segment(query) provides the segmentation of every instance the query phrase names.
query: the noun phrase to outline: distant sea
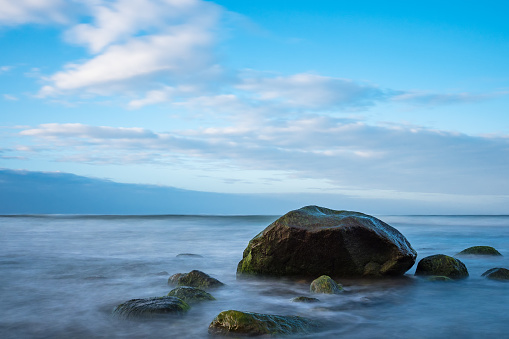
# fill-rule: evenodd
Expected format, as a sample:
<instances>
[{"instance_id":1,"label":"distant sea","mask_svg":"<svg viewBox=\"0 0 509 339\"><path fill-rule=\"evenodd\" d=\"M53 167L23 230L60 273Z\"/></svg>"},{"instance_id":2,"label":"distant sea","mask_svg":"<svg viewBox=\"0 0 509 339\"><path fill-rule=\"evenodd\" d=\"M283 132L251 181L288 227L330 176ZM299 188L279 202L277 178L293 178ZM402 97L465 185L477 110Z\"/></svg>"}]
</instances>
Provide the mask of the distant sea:
<instances>
[{"instance_id":1,"label":"distant sea","mask_svg":"<svg viewBox=\"0 0 509 339\"><path fill-rule=\"evenodd\" d=\"M231 309L263 313L304 316L323 321L327 324L317 333L301 338L509 338L509 283L486 280L480 274L493 267L509 267L509 216L377 216L404 234L418 253L417 261L431 254L454 255L465 248L476 245L491 245L503 253L502 257L472 257L460 258L466 265L471 276L467 279L454 282L430 282L413 277L416 265L406 273L406 279L375 281L340 279L347 292L341 295L319 295L320 303L308 304L290 302L293 297L309 294L309 284L296 281L270 280L236 280L236 267L249 240L278 217L271 216L68 216L39 215L35 216L0 216L0 338L208 338L207 329L214 317L223 310ZM164 296L172 289L166 284L170 274L199 269L224 282L227 286L211 292L217 300L196 305L185 315L149 321L131 321L116 319L111 313L115 306L129 299ZM176 257L181 253L195 253L203 257Z\"/></svg>"}]
</instances>

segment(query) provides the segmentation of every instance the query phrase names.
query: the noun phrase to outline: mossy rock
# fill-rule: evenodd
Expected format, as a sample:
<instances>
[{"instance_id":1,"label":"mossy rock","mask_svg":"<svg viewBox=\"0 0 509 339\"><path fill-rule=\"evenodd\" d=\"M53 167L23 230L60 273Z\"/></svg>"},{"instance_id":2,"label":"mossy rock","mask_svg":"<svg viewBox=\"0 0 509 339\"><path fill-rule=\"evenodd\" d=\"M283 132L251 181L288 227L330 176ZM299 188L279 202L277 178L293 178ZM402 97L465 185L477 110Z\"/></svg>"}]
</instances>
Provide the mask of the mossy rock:
<instances>
[{"instance_id":1,"label":"mossy rock","mask_svg":"<svg viewBox=\"0 0 509 339\"><path fill-rule=\"evenodd\" d=\"M191 308L186 302L179 298L170 296L160 297L141 299L133 299L119 305L114 309L113 314L117 315L118 317L127 319L130 318L147 318L159 316L167 314L183 314Z\"/></svg>"},{"instance_id":2,"label":"mossy rock","mask_svg":"<svg viewBox=\"0 0 509 339\"><path fill-rule=\"evenodd\" d=\"M418 264L416 269L415 276L444 276L453 279L461 279L465 278L469 276L468 271L464 263L457 259L446 255L440 254L424 257Z\"/></svg>"},{"instance_id":3,"label":"mossy rock","mask_svg":"<svg viewBox=\"0 0 509 339\"><path fill-rule=\"evenodd\" d=\"M187 286L202 289L206 289L218 287L225 285L218 280L201 271L195 270L184 274L178 273L171 276L168 280L169 285L183 286Z\"/></svg>"},{"instance_id":4,"label":"mossy rock","mask_svg":"<svg viewBox=\"0 0 509 339\"><path fill-rule=\"evenodd\" d=\"M297 297L292 299L293 302L310 303L315 303L320 301L319 299L310 297L302 296Z\"/></svg>"},{"instance_id":5,"label":"mossy rock","mask_svg":"<svg viewBox=\"0 0 509 339\"><path fill-rule=\"evenodd\" d=\"M493 268L489 270L482 274L482 276L487 278L489 279L498 280L509 281L509 270L504 268Z\"/></svg>"},{"instance_id":6,"label":"mossy rock","mask_svg":"<svg viewBox=\"0 0 509 339\"><path fill-rule=\"evenodd\" d=\"M497 256L503 256L496 249L490 246L474 246L466 249L458 253L457 255L478 255Z\"/></svg>"},{"instance_id":7,"label":"mossy rock","mask_svg":"<svg viewBox=\"0 0 509 339\"><path fill-rule=\"evenodd\" d=\"M446 276L431 276L426 279L427 280L433 282L445 282L454 281L454 280Z\"/></svg>"},{"instance_id":8,"label":"mossy rock","mask_svg":"<svg viewBox=\"0 0 509 339\"><path fill-rule=\"evenodd\" d=\"M312 293L333 294L341 294L343 291L343 287L339 284L336 283L333 279L326 275L323 275L318 278L312 281L311 285L310 286L310 290Z\"/></svg>"},{"instance_id":9,"label":"mossy rock","mask_svg":"<svg viewBox=\"0 0 509 339\"><path fill-rule=\"evenodd\" d=\"M200 289L194 287L184 286L180 286L168 292L168 296L172 296L177 297L183 300L188 303L203 301L207 301L216 300L212 295L207 292Z\"/></svg>"},{"instance_id":10,"label":"mossy rock","mask_svg":"<svg viewBox=\"0 0 509 339\"><path fill-rule=\"evenodd\" d=\"M254 336L263 335L267 336L296 334L303 333L308 333L318 327L316 323L308 319L297 316L288 316L263 314L248 312L244 312L233 310L220 312L215 318L209 326L209 333L214 335L247 336Z\"/></svg>"},{"instance_id":11,"label":"mossy rock","mask_svg":"<svg viewBox=\"0 0 509 339\"><path fill-rule=\"evenodd\" d=\"M250 241L237 268L238 277L254 275L264 276L313 278L323 274L335 277L377 277L402 275L414 265L417 254L405 237L397 230L384 222L372 216L357 212L333 210L317 206L309 206L289 212L272 223Z\"/></svg>"}]
</instances>

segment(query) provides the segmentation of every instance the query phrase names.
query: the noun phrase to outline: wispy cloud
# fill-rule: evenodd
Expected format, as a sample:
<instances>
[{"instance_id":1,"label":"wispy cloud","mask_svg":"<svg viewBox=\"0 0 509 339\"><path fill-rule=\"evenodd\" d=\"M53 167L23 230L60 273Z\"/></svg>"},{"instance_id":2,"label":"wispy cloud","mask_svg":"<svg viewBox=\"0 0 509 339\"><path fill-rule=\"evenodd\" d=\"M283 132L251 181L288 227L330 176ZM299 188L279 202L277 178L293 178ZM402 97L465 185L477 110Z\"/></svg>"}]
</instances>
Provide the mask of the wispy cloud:
<instances>
[{"instance_id":1,"label":"wispy cloud","mask_svg":"<svg viewBox=\"0 0 509 339\"><path fill-rule=\"evenodd\" d=\"M68 12L71 2L62 0L18 0L14 1L10 0L0 0L0 25L15 25L29 23L48 23L53 22L60 23L64 23L68 22Z\"/></svg>"},{"instance_id":2,"label":"wispy cloud","mask_svg":"<svg viewBox=\"0 0 509 339\"><path fill-rule=\"evenodd\" d=\"M18 101L19 99L18 97L8 94L3 94L3 96L4 100L11 101Z\"/></svg>"},{"instance_id":3,"label":"wispy cloud","mask_svg":"<svg viewBox=\"0 0 509 339\"><path fill-rule=\"evenodd\" d=\"M465 92L459 93L436 93L420 92L408 91L397 95L392 98L393 101L413 104L425 106L437 106L478 102L492 99L497 97L509 95L509 91L500 91L492 93L480 93L482 94Z\"/></svg>"}]
</instances>

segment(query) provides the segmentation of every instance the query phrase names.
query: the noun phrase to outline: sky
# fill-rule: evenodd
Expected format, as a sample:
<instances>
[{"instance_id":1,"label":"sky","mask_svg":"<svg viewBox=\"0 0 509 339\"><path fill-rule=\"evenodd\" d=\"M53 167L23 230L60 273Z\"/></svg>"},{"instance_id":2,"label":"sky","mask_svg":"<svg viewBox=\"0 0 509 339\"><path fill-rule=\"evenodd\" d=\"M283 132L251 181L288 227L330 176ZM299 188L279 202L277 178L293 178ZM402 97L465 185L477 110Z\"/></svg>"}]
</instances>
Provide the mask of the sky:
<instances>
[{"instance_id":1,"label":"sky","mask_svg":"<svg viewBox=\"0 0 509 339\"><path fill-rule=\"evenodd\" d=\"M290 194L305 197L328 196L332 200L320 199L328 208L347 209L350 201L365 202L368 210L379 204L378 213L509 214L509 37L508 4L504 1L317 1L86 0L0 0L0 170L34 174L44 183L45 177L36 173L62 173L125 184L150 185L221 194Z\"/></svg>"}]
</instances>

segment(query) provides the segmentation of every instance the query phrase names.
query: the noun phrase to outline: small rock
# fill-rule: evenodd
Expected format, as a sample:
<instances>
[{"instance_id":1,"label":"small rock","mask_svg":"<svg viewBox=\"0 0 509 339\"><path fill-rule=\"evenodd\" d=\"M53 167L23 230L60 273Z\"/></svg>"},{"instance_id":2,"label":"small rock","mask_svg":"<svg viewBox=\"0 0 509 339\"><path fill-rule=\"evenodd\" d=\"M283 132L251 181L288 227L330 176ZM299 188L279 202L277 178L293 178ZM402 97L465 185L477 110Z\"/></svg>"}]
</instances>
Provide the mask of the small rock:
<instances>
[{"instance_id":1,"label":"small rock","mask_svg":"<svg viewBox=\"0 0 509 339\"><path fill-rule=\"evenodd\" d=\"M310 290L312 293L335 294L339 294L343 292L343 287L328 276L327 275L323 275L313 281L310 286Z\"/></svg>"},{"instance_id":2,"label":"small rock","mask_svg":"<svg viewBox=\"0 0 509 339\"><path fill-rule=\"evenodd\" d=\"M233 310L220 312L215 318L209 326L209 333L216 335L241 335L246 336L271 335L283 335L303 333L307 333L318 326L313 321L299 316L287 316L264 314L237 311Z\"/></svg>"},{"instance_id":3,"label":"small rock","mask_svg":"<svg viewBox=\"0 0 509 339\"><path fill-rule=\"evenodd\" d=\"M435 282L436 281L452 281L454 280L446 276L429 276L426 280Z\"/></svg>"},{"instance_id":4,"label":"small rock","mask_svg":"<svg viewBox=\"0 0 509 339\"><path fill-rule=\"evenodd\" d=\"M502 256L495 248L488 246L474 246L469 248L468 248L458 253L457 255L479 255L498 256Z\"/></svg>"},{"instance_id":5,"label":"small rock","mask_svg":"<svg viewBox=\"0 0 509 339\"><path fill-rule=\"evenodd\" d=\"M457 259L443 254L429 256L424 258L418 263L415 274L417 276L444 276L453 279L460 279L465 278L469 276L468 271L464 263Z\"/></svg>"},{"instance_id":6,"label":"small rock","mask_svg":"<svg viewBox=\"0 0 509 339\"><path fill-rule=\"evenodd\" d=\"M168 285L186 286L199 288L201 289L205 289L223 286L224 284L218 280L201 271L197 270L192 271L184 274L182 273L178 273L171 276L168 280Z\"/></svg>"},{"instance_id":7,"label":"small rock","mask_svg":"<svg viewBox=\"0 0 509 339\"><path fill-rule=\"evenodd\" d=\"M203 258L203 256L197 254L187 253L182 253L180 254L179 254L175 257L186 257L199 258Z\"/></svg>"},{"instance_id":8,"label":"small rock","mask_svg":"<svg viewBox=\"0 0 509 339\"><path fill-rule=\"evenodd\" d=\"M298 296L300 297L293 298L292 301L294 302L311 303L319 302L320 300L316 298L309 297L303 296Z\"/></svg>"},{"instance_id":9,"label":"small rock","mask_svg":"<svg viewBox=\"0 0 509 339\"><path fill-rule=\"evenodd\" d=\"M122 318L152 317L164 314L182 314L188 311L190 307L187 303L176 297L168 296L166 297L159 297L143 299L133 299L117 306L113 312L116 315Z\"/></svg>"},{"instance_id":10,"label":"small rock","mask_svg":"<svg viewBox=\"0 0 509 339\"><path fill-rule=\"evenodd\" d=\"M212 300L216 300L212 295L200 289L192 287L186 286L181 286L174 289L168 293L168 296L172 296L177 297L183 300L188 303L203 301Z\"/></svg>"},{"instance_id":11,"label":"small rock","mask_svg":"<svg viewBox=\"0 0 509 339\"><path fill-rule=\"evenodd\" d=\"M492 268L481 275L484 277L495 280L509 280L509 270L504 268Z\"/></svg>"}]
</instances>

